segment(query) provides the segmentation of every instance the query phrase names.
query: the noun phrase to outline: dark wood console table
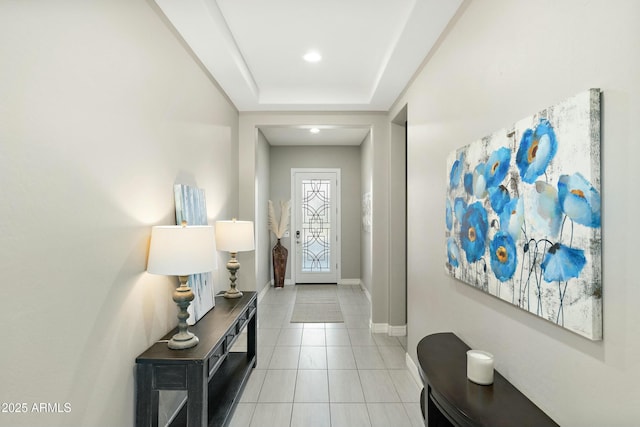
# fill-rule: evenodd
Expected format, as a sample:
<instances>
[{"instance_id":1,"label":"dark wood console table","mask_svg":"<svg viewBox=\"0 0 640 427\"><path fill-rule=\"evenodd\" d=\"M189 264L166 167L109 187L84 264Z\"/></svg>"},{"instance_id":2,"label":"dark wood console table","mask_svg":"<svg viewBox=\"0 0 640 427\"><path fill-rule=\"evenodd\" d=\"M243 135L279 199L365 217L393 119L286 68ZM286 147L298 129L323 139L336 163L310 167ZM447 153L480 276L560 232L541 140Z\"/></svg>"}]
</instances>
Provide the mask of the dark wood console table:
<instances>
[{"instance_id":1,"label":"dark wood console table","mask_svg":"<svg viewBox=\"0 0 640 427\"><path fill-rule=\"evenodd\" d=\"M466 351L471 349L453 333L440 333L426 336L418 343L417 350L420 375L426 388L421 394L421 404L426 425L430 427L447 427L451 426L470 427L484 426L489 427L541 427L558 425L498 372L494 371L494 383L489 386L478 385L468 380L466 374Z\"/></svg>"},{"instance_id":2,"label":"dark wood console table","mask_svg":"<svg viewBox=\"0 0 640 427\"><path fill-rule=\"evenodd\" d=\"M243 297L234 300L216 296L215 307L194 325L189 328L200 340L199 344L193 348L182 350L170 350L166 342L176 331L170 332L161 340L137 357L136 426L158 426L159 390L187 390L187 401L172 422L171 426L206 427L219 427L228 425L233 410L250 374L256 363L256 326L257 300L255 292L244 292ZM247 325L247 352L229 352L244 326Z\"/></svg>"}]
</instances>

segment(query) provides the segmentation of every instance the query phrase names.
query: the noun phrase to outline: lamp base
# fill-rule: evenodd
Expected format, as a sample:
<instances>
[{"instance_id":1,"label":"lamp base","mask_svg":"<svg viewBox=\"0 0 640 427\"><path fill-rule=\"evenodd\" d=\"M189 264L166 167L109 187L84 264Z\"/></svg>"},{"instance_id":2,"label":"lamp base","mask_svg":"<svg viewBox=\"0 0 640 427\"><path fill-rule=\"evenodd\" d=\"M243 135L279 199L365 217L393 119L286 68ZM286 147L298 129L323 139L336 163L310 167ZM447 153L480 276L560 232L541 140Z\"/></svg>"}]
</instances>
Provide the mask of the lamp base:
<instances>
[{"instance_id":1,"label":"lamp base","mask_svg":"<svg viewBox=\"0 0 640 427\"><path fill-rule=\"evenodd\" d=\"M225 298L232 299L239 298L243 296L243 293L234 287L226 291L223 295Z\"/></svg>"},{"instance_id":2,"label":"lamp base","mask_svg":"<svg viewBox=\"0 0 640 427\"><path fill-rule=\"evenodd\" d=\"M230 259L226 265L228 270L230 274L230 288L222 295L226 298L231 299L239 298L243 296L242 292L236 289L237 272L241 266L237 260L237 252L230 252Z\"/></svg>"},{"instance_id":3,"label":"lamp base","mask_svg":"<svg viewBox=\"0 0 640 427\"><path fill-rule=\"evenodd\" d=\"M171 349L175 349L177 350L190 348L196 346L199 342L198 337L187 331L187 336L182 337L178 337L179 333L174 335L168 342L168 347Z\"/></svg>"},{"instance_id":4,"label":"lamp base","mask_svg":"<svg viewBox=\"0 0 640 427\"><path fill-rule=\"evenodd\" d=\"M179 307L178 320L178 331L168 342L168 348L178 350L190 348L195 346L198 344L199 340L194 334L188 331L188 327L187 320L190 316L187 309L194 297L193 293L189 286L187 286L188 276L179 276L180 285L174 292L173 299Z\"/></svg>"}]
</instances>

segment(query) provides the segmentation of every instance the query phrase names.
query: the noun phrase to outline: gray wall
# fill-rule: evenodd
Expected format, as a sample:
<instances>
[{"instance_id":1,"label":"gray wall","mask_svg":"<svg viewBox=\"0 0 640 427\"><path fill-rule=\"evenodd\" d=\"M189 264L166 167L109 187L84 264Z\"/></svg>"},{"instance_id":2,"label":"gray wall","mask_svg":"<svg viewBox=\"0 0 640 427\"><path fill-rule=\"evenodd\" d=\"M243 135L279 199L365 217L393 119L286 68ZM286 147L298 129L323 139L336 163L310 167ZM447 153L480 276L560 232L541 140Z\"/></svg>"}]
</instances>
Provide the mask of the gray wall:
<instances>
[{"instance_id":1,"label":"gray wall","mask_svg":"<svg viewBox=\"0 0 640 427\"><path fill-rule=\"evenodd\" d=\"M406 155L405 126L393 123L389 126L391 131L390 170L390 180L389 191L390 195L389 210L390 234L389 269L390 273L389 284L389 326L402 326L406 325L406 226Z\"/></svg>"},{"instance_id":2,"label":"gray wall","mask_svg":"<svg viewBox=\"0 0 640 427\"><path fill-rule=\"evenodd\" d=\"M359 146L347 146L343 147L333 146L272 146L270 152L270 166L271 174L269 198L273 201L277 216L280 212L279 201L291 200L291 168L341 168L341 226L342 236L341 245L342 267L342 279L360 279L360 204L360 180L361 170ZM291 238L284 238L280 241L287 249L292 250ZM291 275L290 256L288 262L286 278L290 279ZM271 244L275 244L275 236L271 233Z\"/></svg>"},{"instance_id":3,"label":"gray wall","mask_svg":"<svg viewBox=\"0 0 640 427\"><path fill-rule=\"evenodd\" d=\"M151 225L175 223L174 182L196 185L205 189L209 223L237 214L238 113L180 43L151 2L96 0L89 3L63 0L47 2L0 2L0 56L3 62L0 83L0 218L0 266L4 282L0 294L6 307L0 311L2 350L0 357L0 402L71 403L70 414L0 413L0 424L15 426L130 426L134 424L134 358L176 325L177 308L171 298L178 279L145 272ZM220 254L219 266L228 254Z\"/></svg>"},{"instance_id":4,"label":"gray wall","mask_svg":"<svg viewBox=\"0 0 640 427\"><path fill-rule=\"evenodd\" d=\"M257 177L256 182L258 203L256 209L260 211L259 219L255 224L256 245L259 253L270 253L272 245L271 242L271 234L268 227L267 215L271 176L270 147L268 142L262 133L256 128L257 137L256 148L256 171ZM255 257L256 273L256 290L259 291L269 284L272 276L271 269L271 257Z\"/></svg>"},{"instance_id":5,"label":"gray wall","mask_svg":"<svg viewBox=\"0 0 640 427\"><path fill-rule=\"evenodd\" d=\"M416 344L425 334L452 330L471 346L495 353L497 369L562 426L637 426L640 419L640 376L640 317L635 230L640 203L634 186L640 180L638 131L634 128L640 116L640 26L636 25L640 12L640 1L537 1L487 0L467 2L428 62L389 116L407 104L409 125L408 300L409 348L414 361ZM453 279L443 273L446 256L444 230L445 218L446 156L453 150L507 126L524 117L591 87L602 88L602 153L604 341L592 342Z\"/></svg>"}]
</instances>

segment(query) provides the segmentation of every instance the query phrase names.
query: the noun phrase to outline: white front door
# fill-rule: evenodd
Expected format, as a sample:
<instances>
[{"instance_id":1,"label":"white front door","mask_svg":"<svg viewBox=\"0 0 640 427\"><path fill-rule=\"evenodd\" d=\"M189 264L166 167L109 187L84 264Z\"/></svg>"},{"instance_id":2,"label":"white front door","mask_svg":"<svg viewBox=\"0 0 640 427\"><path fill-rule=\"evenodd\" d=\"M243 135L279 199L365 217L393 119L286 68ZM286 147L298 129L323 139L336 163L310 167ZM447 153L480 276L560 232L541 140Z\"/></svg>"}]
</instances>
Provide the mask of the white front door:
<instances>
[{"instance_id":1,"label":"white front door","mask_svg":"<svg viewBox=\"0 0 640 427\"><path fill-rule=\"evenodd\" d=\"M339 278L340 264L340 257L339 238L340 230L339 203L340 199L339 188L340 169L292 169L292 241L295 246L292 261L294 275L293 279L295 283L337 283Z\"/></svg>"}]
</instances>

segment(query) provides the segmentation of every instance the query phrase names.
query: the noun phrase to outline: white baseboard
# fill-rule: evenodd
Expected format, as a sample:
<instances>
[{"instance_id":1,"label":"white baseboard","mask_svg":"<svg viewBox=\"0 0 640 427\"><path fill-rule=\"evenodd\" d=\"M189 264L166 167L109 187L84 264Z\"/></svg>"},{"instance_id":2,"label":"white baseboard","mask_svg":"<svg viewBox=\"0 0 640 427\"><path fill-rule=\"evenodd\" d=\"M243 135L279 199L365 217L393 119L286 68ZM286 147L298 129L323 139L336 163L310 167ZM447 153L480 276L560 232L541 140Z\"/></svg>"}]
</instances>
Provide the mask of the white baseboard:
<instances>
[{"instance_id":1,"label":"white baseboard","mask_svg":"<svg viewBox=\"0 0 640 427\"><path fill-rule=\"evenodd\" d=\"M370 304L372 303L372 300L371 295L368 290L361 281L360 284L360 286L362 290L367 298Z\"/></svg>"},{"instance_id":2,"label":"white baseboard","mask_svg":"<svg viewBox=\"0 0 640 427\"><path fill-rule=\"evenodd\" d=\"M385 333L391 336L406 336L406 325L400 326L392 326L386 323L374 323L370 321L370 328L373 333Z\"/></svg>"},{"instance_id":3,"label":"white baseboard","mask_svg":"<svg viewBox=\"0 0 640 427\"><path fill-rule=\"evenodd\" d=\"M257 299L258 303L261 301L266 294L266 293L272 285L273 281L272 280L268 282L267 282L265 286L259 291Z\"/></svg>"},{"instance_id":4,"label":"white baseboard","mask_svg":"<svg viewBox=\"0 0 640 427\"><path fill-rule=\"evenodd\" d=\"M376 333L388 333L388 329L389 325L385 323L376 323L370 322L370 328L371 332Z\"/></svg>"},{"instance_id":5,"label":"white baseboard","mask_svg":"<svg viewBox=\"0 0 640 427\"><path fill-rule=\"evenodd\" d=\"M388 328L388 335L391 336L406 336L407 334L407 327L406 325L398 326L393 326L389 325Z\"/></svg>"},{"instance_id":6,"label":"white baseboard","mask_svg":"<svg viewBox=\"0 0 640 427\"><path fill-rule=\"evenodd\" d=\"M417 385L422 388L424 385L420 376L418 369L416 365L407 352L406 354L405 352L405 360L407 368Z\"/></svg>"},{"instance_id":7,"label":"white baseboard","mask_svg":"<svg viewBox=\"0 0 640 427\"><path fill-rule=\"evenodd\" d=\"M357 286L361 284L361 282L359 278L357 279L346 279L342 278L344 279L340 279L338 283L340 285L353 285Z\"/></svg>"}]
</instances>

